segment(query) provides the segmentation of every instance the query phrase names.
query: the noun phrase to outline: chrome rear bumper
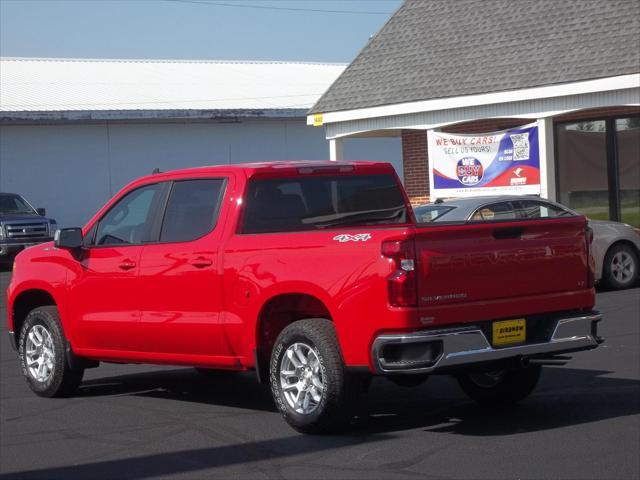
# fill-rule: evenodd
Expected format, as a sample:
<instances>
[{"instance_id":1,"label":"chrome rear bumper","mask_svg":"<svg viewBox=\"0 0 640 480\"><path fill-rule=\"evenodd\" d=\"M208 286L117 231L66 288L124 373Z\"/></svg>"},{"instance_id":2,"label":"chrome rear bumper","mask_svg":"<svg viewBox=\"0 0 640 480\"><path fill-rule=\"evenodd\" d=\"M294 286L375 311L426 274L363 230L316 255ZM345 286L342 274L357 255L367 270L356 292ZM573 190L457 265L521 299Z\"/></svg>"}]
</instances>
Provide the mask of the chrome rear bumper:
<instances>
[{"instance_id":1,"label":"chrome rear bumper","mask_svg":"<svg viewBox=\"0 0 640 480\"><path fill-rule=\"evenodd\" d=\"M493 348L482 330L476 326L398 334L386 334L376 337L372 347L372 363L379 374L429 373L449 367L455 367L510 358L552 355L595 348L604 340L597 335L597 323L603 318L600 314L594 313L589 315L558 319L548 342L523 344L509 347ZM420 344L424 344L424 350L430 352L431 358L392 363L385 361L385 349L389 345L404 345L411 344L414 351L420 351Z\"/></svg>"}]
</instances>

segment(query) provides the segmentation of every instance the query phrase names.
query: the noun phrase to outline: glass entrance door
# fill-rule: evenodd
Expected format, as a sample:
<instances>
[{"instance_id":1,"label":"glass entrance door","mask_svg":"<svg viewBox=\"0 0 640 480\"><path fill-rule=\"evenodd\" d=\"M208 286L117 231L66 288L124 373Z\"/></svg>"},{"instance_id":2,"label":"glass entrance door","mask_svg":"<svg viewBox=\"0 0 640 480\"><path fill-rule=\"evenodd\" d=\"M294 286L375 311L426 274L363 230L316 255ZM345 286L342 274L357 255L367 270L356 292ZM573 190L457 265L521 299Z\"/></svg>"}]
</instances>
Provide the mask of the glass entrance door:
<instances>
[{"instance_id":1,"label":"glass entrance door","mask_svg":"<svg viewBox=\"0 0 640 480\"><path fill-rule=\"evenodd\" d=\"M640 116L592 119L556 124L556 158L558 181L558 197L560 202L594 220L609 220L620 221L640 228Z\"/></svg>"},{"instance_id":2,"label":"glass entrance door","mask_svg":"<svg viewBox=\"0 0 640 480\"><path fill-rule=\"evenodd\" d=\"M620 209L620 221L639 227L640 223L640 117L618 118L615 123L616 131L616 144L618 175Z\"/></svg>"},{"instance_id":3,"label":"glass entrance door","mask_svg":"<svg viewBox=\"0 0 640 480\"><path fill-rule=\"evenodd\" d=\"M605 120L591 120L557 125L557 147L558 155L560 202L569 207L593 219L606 220L610 218L610 211L607 157L607 126Z\"/></svg>"}]
</instances>

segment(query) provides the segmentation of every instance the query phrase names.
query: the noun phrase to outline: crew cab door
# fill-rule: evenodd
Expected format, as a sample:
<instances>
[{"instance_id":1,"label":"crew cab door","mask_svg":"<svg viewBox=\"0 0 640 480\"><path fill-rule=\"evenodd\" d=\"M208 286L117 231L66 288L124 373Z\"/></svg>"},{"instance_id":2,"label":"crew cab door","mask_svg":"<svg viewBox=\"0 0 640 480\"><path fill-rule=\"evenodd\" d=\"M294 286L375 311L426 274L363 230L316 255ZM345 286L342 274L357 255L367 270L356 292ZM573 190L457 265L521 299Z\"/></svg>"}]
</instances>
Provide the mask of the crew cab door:
<instances>
[{"instance_id":1,"label":"crew cab door","mask_svg":"<svg viewBox=\"0 0 640 480\"><path fill-rule=\"evenodd\" d=\"M69 306L75 326L76 338L80 349L127 351L134 349L140 315L138 274L143 242L150 237L155 217L154 213L163 195L164 184L151 184L130 191L114 204L91 229L87 234L84 247L77 260L81 266L76 271L76 277L69 279Z\"/></svg>"},{"instance_id":2,"label":"crew cab door","mask_svg":"<svg viewBox=\"0 0 640 480\"><path fill-rule=\"evenodd\" d=\"M220 354L222 341L220 315L222 308L222 288L219 267L219 246L224 223L222 219L227 207L222 201L231 179L223 176L216 178L190 178L173 181L170 188L157 241L144 245L140 261L140 282L138 294L141 302L141 318L137 349L148 353L164 355L166 359L188 360L194 356L214 356Z\"/></svg>"},{"instance_id":3,"label":"crew cab door","mask_svg":"<svg viewBox=\"0 0 640 480\"><path fill-rule=\"evenodd\" d=\"M431 226L418 227L416 234L416 247L419 269L418 302L423 323L430 325L460 323L477 320L491 319L571 309L578 303L575 298L590 297L592 293L588 283L588 253L585 234L586 218L559 210L555 213L545 206L546 216L533 216L533 211L520 208L518 202L500 202L479 208L465 224L446 224L434 222Z\"/></svg>"}]
</instances>

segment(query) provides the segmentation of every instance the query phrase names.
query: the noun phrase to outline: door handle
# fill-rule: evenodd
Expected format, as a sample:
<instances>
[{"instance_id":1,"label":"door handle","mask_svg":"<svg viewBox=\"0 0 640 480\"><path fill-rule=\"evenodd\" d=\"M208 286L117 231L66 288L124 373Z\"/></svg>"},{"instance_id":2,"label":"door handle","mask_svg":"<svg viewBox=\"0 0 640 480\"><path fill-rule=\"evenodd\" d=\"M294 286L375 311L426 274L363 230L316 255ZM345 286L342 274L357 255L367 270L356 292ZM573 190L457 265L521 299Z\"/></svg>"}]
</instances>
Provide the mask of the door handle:
<instances>
[{"instance_id":1,"label":"door handle","mask_svg":"<svg viewBox=\"0 0 640 480\"><path fill-rule=\"evenodd\" d=\"M122 270L126 270L124 271L130 270L136 267L136 262L132 261L134 260L126 259L128 260L124 260L118 267Z\"/></svg>"},{"instance_id":2,"label":"door handle","mask_svg":"<svg viewBox=\"0 0 640 480\"><path fill-rule=\"evenodd\" d=\"M521 237L524 232L524 228L520 227L509 227L505 228L501 228L493 230L493 235L495 239L512 239Z\"/></svg>"},{"instance_id":3,"label":"door handle","mask_svg":"<svg viewBox=\"0 0 640 480\"><path fill-rule=\"evenodd\" d=\"M199 268L204 268L212 265L213 263L212 259L203 257L198 257L191 262L191 263L194 267Z\"/></svg>"}]
</instances>

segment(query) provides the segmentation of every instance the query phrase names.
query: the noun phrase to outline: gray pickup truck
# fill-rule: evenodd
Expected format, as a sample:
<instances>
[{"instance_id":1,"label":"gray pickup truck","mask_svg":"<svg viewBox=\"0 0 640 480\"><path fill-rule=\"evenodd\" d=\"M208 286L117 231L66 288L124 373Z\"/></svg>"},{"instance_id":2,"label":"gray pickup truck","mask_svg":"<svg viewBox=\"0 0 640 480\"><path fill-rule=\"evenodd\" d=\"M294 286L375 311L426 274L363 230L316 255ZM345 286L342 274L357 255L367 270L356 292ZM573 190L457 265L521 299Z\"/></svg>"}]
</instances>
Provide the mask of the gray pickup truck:
<instances>
[{"instance_id":1,"label":"gray pickup truck","mask_svg":"<svg viewBox=\"0 0 640 480\"><path fill-rule=\"evenodd\" d=\"M0 193L0 263L9 262L13 256L26 247L45 242L51 241L57 227L56 220L46 217L45 209L41 208L36 209L20 195L9 193Z\"/></svg>"}]
</instances>

